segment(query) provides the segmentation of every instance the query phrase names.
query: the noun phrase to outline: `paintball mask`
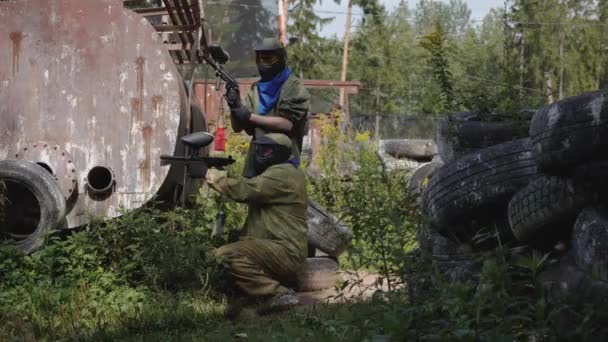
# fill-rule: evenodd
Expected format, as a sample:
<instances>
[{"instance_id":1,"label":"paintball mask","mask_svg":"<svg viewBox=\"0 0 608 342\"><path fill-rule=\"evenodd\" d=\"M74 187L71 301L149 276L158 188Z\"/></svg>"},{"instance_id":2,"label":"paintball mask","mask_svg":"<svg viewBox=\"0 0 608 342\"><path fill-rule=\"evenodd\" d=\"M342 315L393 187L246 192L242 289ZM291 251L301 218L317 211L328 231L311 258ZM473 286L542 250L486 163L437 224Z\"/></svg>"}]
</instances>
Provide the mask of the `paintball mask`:
<instances>
[{"instance_id":1,"label":"paintball mask","mask_svg":"<svg viewBox=\"0 0 608 342\"><path fill-rule=\"evenodd\" d=\"M255 140L255 149L254 168L258 176L271 166L284 163L288 161L291 155L292 144L290 139L286 135L279 133L269 133Z\"/></svg>"},{"instance_id":2,"label":"paintball mask","mask_svg":"<svg viewBox=\"0 0 608 342\"><path fill-rule=\"evenodd\" d=\"M265 38L261 43L257 45L255 49L256 55L256 64L260 75L263 81L268 81L272 79L286 68L286 52L281 42L275 38Z\"/></svg>"}]
</instances>

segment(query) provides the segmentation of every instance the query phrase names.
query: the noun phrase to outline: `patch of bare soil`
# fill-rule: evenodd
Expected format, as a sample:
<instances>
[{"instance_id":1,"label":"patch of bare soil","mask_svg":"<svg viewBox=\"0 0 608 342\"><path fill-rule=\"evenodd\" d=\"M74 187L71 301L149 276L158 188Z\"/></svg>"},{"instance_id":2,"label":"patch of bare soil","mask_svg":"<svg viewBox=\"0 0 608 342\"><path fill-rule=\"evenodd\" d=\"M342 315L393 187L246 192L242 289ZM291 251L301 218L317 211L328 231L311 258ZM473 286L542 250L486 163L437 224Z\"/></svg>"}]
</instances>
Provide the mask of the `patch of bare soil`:
<instances>
[{"instance_id":1,"label":"patch of bare soil","mask_svg":"<svg viewBox=\"0 0 608 342\"><path fill-rule=\"evenodd\" d=\"M379 274L366 271L345 270L340 272L342 280L336 287L327 289L321 291L307 292L298 292L298 297L300 300L300 305L313 305L319 303L342 303L351 301L364 300L370 299L376 291L381 291L385 292L391 290L395 290L403 288L404 284L397 278L392 278L389 287L389 283L385 277Z\"/></svg>"}]
</instances>

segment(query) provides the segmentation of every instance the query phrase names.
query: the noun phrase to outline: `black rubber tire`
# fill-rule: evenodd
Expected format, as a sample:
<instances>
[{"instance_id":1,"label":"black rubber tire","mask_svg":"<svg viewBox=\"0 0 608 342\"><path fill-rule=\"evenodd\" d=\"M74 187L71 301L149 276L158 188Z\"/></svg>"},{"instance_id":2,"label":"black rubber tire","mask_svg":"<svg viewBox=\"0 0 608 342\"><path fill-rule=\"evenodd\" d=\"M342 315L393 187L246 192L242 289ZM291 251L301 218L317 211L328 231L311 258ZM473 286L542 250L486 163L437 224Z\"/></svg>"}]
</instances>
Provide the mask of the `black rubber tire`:
<instances>
[{"instance_id":1,"label":"black rubber tire","mask_svg":"<svg viewBox=\"0 0 608 342\"><path fill-rule=\"evenodd\" d=\"M538 175L537 170L531 154L529 140L522 139L487 148L471 154L443 167L435 172L423 192L422 207L429 216L433 224L438 227L448 227L454 233L470 233L469 227L473 221L480 223L492 221L496 217L504 217L508 202L513 194L527 184L531 177Z\"/></svg>"},{"instance_id":2,"label":"black rubber tire","mask_svg":"<svg viewBox=\"0 0 608 342\"><path fill-rule=\"evenodd\" d=\"M585 186L588 184L593 184L593 188L597 191L604 195L608 189L608 161L598 161L589 163L576 167L573 172L572 177L575 184ZM602 195L605 200L608 196Z\"/></svg>"},{"instance_id":3,"label":"black rubber tire","mask_svg":"<svg viewBox=\"0 0 608 342\"><path fill-rule=\"evenodd\" d=\"M572 237L572 247L571 252L578 267L589 274L593 274L603 281L608 282L608 211L606 207L590 207L584 209L578 216L574 225Z\"/></svg>"},{"instance_id":4,"label":"black rubber tire","mask_svg":"<svg viewBox=\"0 0 608 342\"><path fill-rule=\"evenodd\" d=\"M303 292L319 291L334 287L342 279L338 271L338 264L334 258L326 257L313 257L311 258L307 258L301 270L298 275L297 287L298 291Z\"/></svg>"},{"instance_id":5,"label":"black rubber tire","mask_svg":"<svg viewBox=\"0 0 608 342\"><path fill-rule=\"evenodd\" d=\"M550 265L538 275L538 281L544 290L550 303L563 303L565 299L579 303L591 304L600 307L608 305L608 283L593 277L590 273L580 269L571 256L567 255L562 257L556 262Z\"/></svg>"},{"instance_id":6,"label":"black rubber tire","mask_svg":"<svg viewBox=\"0 0 608 342\"><path fill-rule=\"evenodd\" d=\"M422 191L427 185L434 172L445 165L441 162L430 162L414 170L411 174L409 178L407 187L410 194L414 194L419 195Z\"/></svg>"},{"instance_id":7,"label":"black rubber tire","mask_svg":"<svg viewBox=\"0 0 608 342\"><path fill-rule=\"evenodd\" d=\"M530 128L530 135L533 146L533 154L541 171L552 174L561 175L578 165L592 161L608 159L608 104L608 91L598 91L564 99L540 109L533 118Z\"/></svg>"},{"instance_id":8,"label":"black rubber tire","mask_svg":"<svg viewBox=\"0 0 608 342\"><path fill-rule=\"evenodd\" d=\"M400 159L402 158L421 159L425 159L429 160L433 158L433 156L437 154L437 146L433 140L415 139L393 139L391 140L385 140L381 142L384 146L384 152L392 157Z\"/></svg>"},{"instance_id":9,"label":"black rubber tire","mask_svg":"<svg viewBox=\"0 0 608 342\"><path fill-rule=\"evenodd\" d=\"M28 189L37 201L40 208L40 219L36 227L31 233L15 238L15 244L17 249L24 254L28 254L34 251L43 245L46 234L53 230L64 220L66 212L66 205L64 197L58 185L53 177L47 170L33 162L18 160L6 160L0 162L0 180L8 184L15 183ZM3 227L4 233L14 231L14 227ZM7 200L11 201L12 194L6 193Z\"/></svg>"},{"instance_id":10,"label":"black rubber tire","mask_svg":"<svg viewBox=\"0 0 608 342\"><path fill-rule=\"evenodd\" d=\"M314 201L309 200L307 212L308 230L308 242L311 247L319 250L331 256L339 256L347 249L348 245L352 239L353 235L350 229L336 217Z\"/></svg>"},{"instance_id":11,"label":"black rubber tire","mask_svg":"<svg viewBox=\"0 0 608 342\"><path fill-rule=\"evenodd\" d=\"M484 122L480 116L467 112L448 116L439 121L437 129L437 144L438 152L444 162L449 163L466 155L488 147L519 139L528 137L529 121L517 122Z\"/></svg>"},{"instance_id":12,"label":"black rubber tire","mask_svg":"<svg viewBox=\"0 0 608 342\"><path fill-rule=\"evenodd\" d=\"M509 222L514 236L519 240L543 248L550 248L556 242L569 236L576 217L584 207L597 201L597 196L594 192L591 183L575 185L571 178L552 176L539 176L515 194L509 203L508 210Z\"/></svg>"},{"instance_id":13,"label":"black rubber tire","mask_svg":"<svg viewBox=\"0 0 608 342\"><path fill-rule=\"evenodd\" d=\"M444 236L435 229L422 224L417 230L417 238L422 257L431 263L435 271L443 276L450 282L463 282L471 279L473 275L479 266L478 255L474 253L471 245L457 240L457 239Z\"/></svg>"}]
</instances>

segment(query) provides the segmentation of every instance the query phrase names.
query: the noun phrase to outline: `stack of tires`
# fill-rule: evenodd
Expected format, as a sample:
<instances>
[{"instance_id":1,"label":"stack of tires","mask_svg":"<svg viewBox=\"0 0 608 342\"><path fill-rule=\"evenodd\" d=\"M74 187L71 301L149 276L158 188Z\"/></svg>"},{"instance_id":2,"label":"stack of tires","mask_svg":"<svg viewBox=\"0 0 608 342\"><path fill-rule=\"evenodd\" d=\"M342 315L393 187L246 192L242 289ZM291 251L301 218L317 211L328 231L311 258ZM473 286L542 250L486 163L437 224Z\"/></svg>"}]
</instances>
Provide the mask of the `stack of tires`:
<instances>
[{"instance_id":1,"label":"stack of tires","mask_svg":"<svg viewBox=\"0 0 608 342\"><path fill-rule=\"evenodd\" d=\"M346 251L348 245L352 239L353 235L349 228L338 218L314 201L309 200L307 213L308 221L308 233L309 255L304 264L298 276L296 288L301 292L318 291L334 287L339 282L341 278L338 270L339 266L337 257Z\"/></svg>"},{"instance_id":2,"label":"stack of tires","mask_svg":"<svg viewBox=\"0 0 608 342\"><path fill-rule=\"evenodd\" d=\"M490 227L494 236L498 236L502 242L513 241L543 251L559 249L565 257L561 265L563 272L572 274L572 267L584 272L597 274L600 281L608 282L608 212L603 204L608 183L608 92L600 91L565 99L537 110L530 121L485 123L469 112L450 116L440 122L437 136L439 153L447 164L427 177L422 194L422 207L430 218L430 225L418 235L427 236L434 234L442 236L420 244L436 265L438 253L456 261L462 259L456 251L473 246L473 250L488 247L473 243L480 237L479 227ZM446 239L457 246L446 247L441 239ZM564 281L555 277L546 276L558 282ZM520 128L529 126L528 134ZM549 274L562 274L554 270Z\"/></svg>"},{"instance_id":3,"label":"stack of tires","mask_svg":"<svg viewBox=\"0 0 608 342\"><path fill-rule=\"evenodd\" d=\"M517 121L489 121L483 115L467 112L450 115L439 121L437 132L438 152L445 165L439 165L422 180L420 187L422 208L430 219L428 223L419 228L418 236L423 255L431 261L436 270L443 274L451 281L462 281L468 279L474 272L478 264L477 256L479 251L493 246L481 242L485 236L499 236L503 242L512 239L507 219L507 211L509 199L531 179L539 175L532 154L532 146L527 131L530 114Z\"/></svg>"}]
</instances>

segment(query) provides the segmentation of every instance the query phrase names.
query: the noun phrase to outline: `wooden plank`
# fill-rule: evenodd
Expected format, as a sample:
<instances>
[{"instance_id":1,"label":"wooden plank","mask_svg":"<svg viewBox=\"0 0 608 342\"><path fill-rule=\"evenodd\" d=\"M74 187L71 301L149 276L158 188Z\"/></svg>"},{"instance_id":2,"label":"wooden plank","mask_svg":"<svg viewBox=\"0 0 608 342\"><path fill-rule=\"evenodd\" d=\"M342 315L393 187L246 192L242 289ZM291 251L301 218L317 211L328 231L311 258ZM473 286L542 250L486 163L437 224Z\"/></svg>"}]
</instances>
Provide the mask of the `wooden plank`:
<instances>
[{"instance_id":1,"label":"wooden plank","mask_svg":"<svg viewBox=\"0 0 608 342\"><path fill-rule=\"evenodd\" d=\"M153 25L156 31L161 32L191 32L197 29L198 29L198 27L194 25Z\"/></svg>"}]
</instances>

